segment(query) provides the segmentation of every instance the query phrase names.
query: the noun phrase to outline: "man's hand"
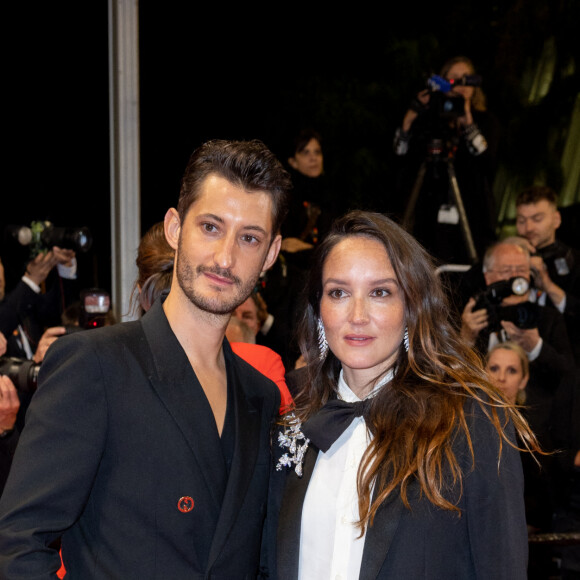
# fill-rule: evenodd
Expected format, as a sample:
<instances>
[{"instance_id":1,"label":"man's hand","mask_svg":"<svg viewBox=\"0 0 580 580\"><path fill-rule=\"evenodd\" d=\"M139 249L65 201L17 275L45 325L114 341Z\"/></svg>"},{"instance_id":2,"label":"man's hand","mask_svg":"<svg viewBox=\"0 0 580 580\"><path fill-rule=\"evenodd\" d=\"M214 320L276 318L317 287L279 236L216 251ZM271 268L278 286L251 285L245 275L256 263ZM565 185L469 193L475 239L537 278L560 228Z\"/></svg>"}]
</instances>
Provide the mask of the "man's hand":
<instances>
[{"instance_id":1,"label":"man's hand","mask_svg":"<svg viewBox=\"0 0 580 580\"><path fill-rule=\"evenodd\" d=\"M0 376L0 432L13 430L20 405L19 397L13 383L8 376Z\"/></svg>"},{"instance_id":2,"label":"man's hand","mask_svg":"<svg viewBox=\"0 0 580 580\"><path fill-rule=\"evenodd\" d=\"M50 272L58 262L57 258L52 251L44 253L40 253L31 261L26 265L26 276L36 284L40 286L41 283L45 281Z\"/></svg>"},{"instance_id":3,"label":"man's hand","mask_svg":"<svg viewBox=\"0 0 580 580\"><path fill-rule=\"evenodd\" d=\"M538 328L526 329L522 329L516 326L513 322L507 321L501 321L502 328L506 331L510 341L514 342L523 348L529 354L537 345L540 339Z\"/></svg>"},{"instance_id":4,"label":"man's hand","mask_svg":"<svg viewBox=\"0 0 580 580\"><path fill-rule=\"evenodd\" d=\"M63 249L55 246L52 248L52 252L56 259L59 264L69 267L72 266L72 262L76 255L74 250L70 249Z\"/></svg>"},{"instance_id":5,"label":"man's hand","mask_svg":"<svg viewBox=\"0 0 580 580\"><path fill-rule=\"evenodd\" d=\"M461 319L461 336L471 345L473 345L479 334L488 324L488 314L486 309L473 310L476 303L475 298L471 297L464 308Z\"/></svg>"},{"instance_id":6,"label":"man's hand","mask_svg":"<svg viewBox=\"0 0 580 580\"><path fill-rule=\"evenodd\" d=\"M534 279L534 286L548 295L553 304L557 307L559 306L566 295L564 290L551 280L547 267L541 256L536 255L536 248L525 238L521 238L527 246L530 253L530 264Z\"/></svg>"},{"instance_id":7,"label":"man's hand","mask_svg":"<svg viewBox=\"0 0 580 580\"><path fill-rule=\"evenodd\" d=\"M48 328L45 332L44 332L40 340L36 351L33 358L34 362L38 364L42 362L47 351L50 345L58 338L66 333L66 328L62 326Z\"/></svg>"}]
</instances>

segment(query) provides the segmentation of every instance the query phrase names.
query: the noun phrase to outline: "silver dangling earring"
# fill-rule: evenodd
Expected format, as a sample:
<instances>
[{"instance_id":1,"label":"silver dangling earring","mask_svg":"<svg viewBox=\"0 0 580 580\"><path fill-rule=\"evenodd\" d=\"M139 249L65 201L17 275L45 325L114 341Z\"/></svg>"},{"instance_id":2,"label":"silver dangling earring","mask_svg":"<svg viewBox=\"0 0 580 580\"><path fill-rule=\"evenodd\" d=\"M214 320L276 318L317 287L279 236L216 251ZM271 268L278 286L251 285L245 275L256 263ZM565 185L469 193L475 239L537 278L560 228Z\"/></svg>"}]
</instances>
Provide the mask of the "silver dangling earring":
<instances>
[{"instance_id":1,"label":"silver dangling earring","mask_svg":"<svg viewBox=\"0 0 580 580\"><path fill-rule=\"evenodd\" d=\"M410 351L409 350L409 342L408 327L405 327L404 335L403 340L404 347L406 352Z\"/></svg>"},{"instance_id":2,"label":"silver dangling earring","mask_svg":"<svg viewBox=\"0 0 580 580\"><path fill-rule=\"evenodd\" d=\"M317 323L318 336L319 356L319 360L324 361L328 353L329 346L327 341L323 324L319 317Z\"/></svg>"}]
</instances>

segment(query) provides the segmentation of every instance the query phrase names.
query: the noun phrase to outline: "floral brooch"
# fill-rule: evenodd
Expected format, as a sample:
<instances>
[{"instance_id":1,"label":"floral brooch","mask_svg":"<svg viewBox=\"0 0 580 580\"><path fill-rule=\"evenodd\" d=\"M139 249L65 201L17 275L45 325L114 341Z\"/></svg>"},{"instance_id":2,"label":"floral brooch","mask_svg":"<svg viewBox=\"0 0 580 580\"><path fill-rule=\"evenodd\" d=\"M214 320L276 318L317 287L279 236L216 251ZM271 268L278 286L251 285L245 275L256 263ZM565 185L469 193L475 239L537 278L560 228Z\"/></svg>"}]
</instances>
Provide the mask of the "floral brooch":
<instances>
[{"instance_id":1,"label":"floral brooch","mask_svg":"<svg viewBox=\"0 0 580 580\"><path fill-rule=\"evenodd\" d=\"M301 431L301 423L294 413L290 413L287 420L287 424L282 431L278 435L278 441L279 445L282 449L286 448L289 450L280 457L276 466L276 470L279 471L284 467L291 468L295 463L295 472L300 478L302 475L302 464L304 456L310 442Z\"/></svg>"}]
</instances>

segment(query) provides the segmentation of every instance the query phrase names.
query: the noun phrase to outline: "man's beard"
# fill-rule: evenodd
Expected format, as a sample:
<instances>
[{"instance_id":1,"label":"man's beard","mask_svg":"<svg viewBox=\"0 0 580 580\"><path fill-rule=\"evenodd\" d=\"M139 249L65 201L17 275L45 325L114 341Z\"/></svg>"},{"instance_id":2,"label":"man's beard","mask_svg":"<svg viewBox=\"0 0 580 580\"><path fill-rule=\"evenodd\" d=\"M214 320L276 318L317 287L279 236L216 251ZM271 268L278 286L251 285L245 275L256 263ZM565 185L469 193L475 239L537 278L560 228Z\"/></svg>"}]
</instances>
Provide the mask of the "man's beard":
<instances>
[{"instance_id":1,"label":"man's beard","mask_svg":"<svg viewBox=\"0 0 580 580\"><path fill-rule=\"evenodd\" d=\"M192 304L201 310L214 315L224 315L232 312L246 300L251 293L259 277L259 274L249 280L244 284L240 279L232 274L229 269L223 269L218 266L208 267L200 265L195 268L195 272L190 264L183 259L180 259L181 253L178 252L177 259L177 268L176 273L178 282L182 290ZM194 281L202 276L204 272L212 273L229 280L233 282L236 290L235 295L227 300L220 298L220 290L216 289L216 296L211 298L200 295L194 290Z\"/></svg>"}]
</instances>

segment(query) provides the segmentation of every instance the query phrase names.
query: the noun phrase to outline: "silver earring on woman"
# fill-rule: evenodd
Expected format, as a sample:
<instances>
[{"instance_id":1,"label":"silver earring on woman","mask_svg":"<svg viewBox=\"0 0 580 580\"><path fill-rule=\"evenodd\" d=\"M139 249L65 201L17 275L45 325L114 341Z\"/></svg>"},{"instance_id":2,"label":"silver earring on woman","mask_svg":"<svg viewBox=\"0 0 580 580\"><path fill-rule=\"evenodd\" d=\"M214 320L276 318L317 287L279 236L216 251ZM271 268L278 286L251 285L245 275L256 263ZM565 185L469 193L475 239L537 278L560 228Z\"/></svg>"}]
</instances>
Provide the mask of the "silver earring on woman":
<instances>
[{"instance_id":1,"label":"silver earring on woman","mask_svg":"<svg viewBox=\"0 0 580 580\"><path fill-rule=\"evenodd\" d=\"M405 327L404 335L403 340L404 347L406 352L410 351L409 350L409 340L408 327Z\"/></svg>"},{"instance_id":2,"label":"silver earring on woman","mask_svg":"<svg viewBox=\"0 0 580 580\"><path fill-rule=\"evenodd\" d=\"M328 353L329 346L327 341L323 324L320 318L318 318L317 325L318 335L319 357L320 361L324 361Z\"/></svg>"}]
</instances>

